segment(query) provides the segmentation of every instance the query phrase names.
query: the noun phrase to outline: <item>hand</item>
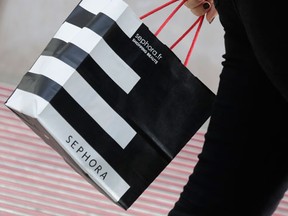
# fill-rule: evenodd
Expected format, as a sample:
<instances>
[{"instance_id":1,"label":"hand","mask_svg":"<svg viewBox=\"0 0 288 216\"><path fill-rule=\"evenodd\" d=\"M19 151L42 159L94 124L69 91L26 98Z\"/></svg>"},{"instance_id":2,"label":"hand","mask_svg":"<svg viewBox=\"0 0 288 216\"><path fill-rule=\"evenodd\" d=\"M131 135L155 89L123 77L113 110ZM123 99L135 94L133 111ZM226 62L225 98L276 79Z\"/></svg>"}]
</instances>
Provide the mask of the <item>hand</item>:
<instances>
[{"instance_id":1,"label":"hand","mask_svg":"<svg viewBox=\"0 0 288 216\"><path fill-rule=\"evenodd\" d=\"M185 4L191 11L194 15L199 16L205 15L206 13L206 18L209 23L211 23L218 14L218 13L214 5L214 1L212 0L187 0Z\"/></svg>"}]
</instances>

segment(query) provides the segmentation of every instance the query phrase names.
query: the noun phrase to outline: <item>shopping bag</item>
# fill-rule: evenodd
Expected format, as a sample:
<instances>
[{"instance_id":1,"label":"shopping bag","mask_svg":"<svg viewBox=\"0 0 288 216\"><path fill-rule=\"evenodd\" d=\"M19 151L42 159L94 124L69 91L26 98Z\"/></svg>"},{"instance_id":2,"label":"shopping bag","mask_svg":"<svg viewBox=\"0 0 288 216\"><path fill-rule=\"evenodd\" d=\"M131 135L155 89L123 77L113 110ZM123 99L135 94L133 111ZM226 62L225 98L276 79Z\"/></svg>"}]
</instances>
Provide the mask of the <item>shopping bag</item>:
<instances>
[{"instance_id":1,"label":"shopping bag","mask_svg":"<svg viewBox=\"0 0 288 216\"><path fill-rule=\"evenodd\" d=\"M24 76L5 104L12 111L49 145L62 156L65 161L95 187L115 203L127 210L139 197L179 152L209 117L214 99L214 94L195 76L188 69L167 45L163 44L123 0L82 0L74 9L64 22L30 69Z\"/></svg>"}]
</instances>

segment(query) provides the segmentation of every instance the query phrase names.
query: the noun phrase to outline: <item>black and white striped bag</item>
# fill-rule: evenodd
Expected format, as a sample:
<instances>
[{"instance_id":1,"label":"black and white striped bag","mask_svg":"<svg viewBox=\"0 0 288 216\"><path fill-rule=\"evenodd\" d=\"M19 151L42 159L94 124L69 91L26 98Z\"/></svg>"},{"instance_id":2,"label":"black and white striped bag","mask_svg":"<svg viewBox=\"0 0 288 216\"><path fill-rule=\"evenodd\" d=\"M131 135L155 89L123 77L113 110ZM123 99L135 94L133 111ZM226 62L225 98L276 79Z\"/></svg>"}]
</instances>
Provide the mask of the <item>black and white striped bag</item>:
<instances>
[{"instance_id":1,"label":"black and white striped bag","mask_svg":"<svg viewBox=\"0 0 288 216\"><path fill-rule=\"evenodd\" d=\"M127 210L143 192L163 170L209 117L214 97L213 93L185 67L173 52L157 38L123 0L82 0L65 21L31 68L24 76L15 90L4 104L15 113L48 144L52 147L80 174L109 198L123 208Z\"/></svg>"}]
</instances>

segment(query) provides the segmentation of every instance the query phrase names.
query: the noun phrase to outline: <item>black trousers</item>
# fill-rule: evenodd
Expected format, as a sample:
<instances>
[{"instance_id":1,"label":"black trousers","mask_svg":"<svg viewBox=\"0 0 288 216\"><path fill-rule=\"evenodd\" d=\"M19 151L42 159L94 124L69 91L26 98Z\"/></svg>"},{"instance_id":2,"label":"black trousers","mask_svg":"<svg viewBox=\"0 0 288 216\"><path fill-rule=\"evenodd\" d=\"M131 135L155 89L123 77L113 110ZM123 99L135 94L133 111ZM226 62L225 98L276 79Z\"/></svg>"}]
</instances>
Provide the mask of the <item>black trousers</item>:
<instances>
[{"instance_id":1,"label":"black trousers","mask_svg":"<svg viewBox=\"0 0 288 216\"><path fill-rule=\"evenodd\" d=\"M287 26L285 17L280 5L264 0L215 0L215 4L219 13L219 17L225 32L225 52L223 64L223 70L220 76L220 81L214 108L206 135L204 145L197 164L173 209L170 212L168 216L272 216L287 189L288 183L288 84L288 70L286 65L287 49L287 35L280 33L279 28Z\"/></svg>"}]
</instances>

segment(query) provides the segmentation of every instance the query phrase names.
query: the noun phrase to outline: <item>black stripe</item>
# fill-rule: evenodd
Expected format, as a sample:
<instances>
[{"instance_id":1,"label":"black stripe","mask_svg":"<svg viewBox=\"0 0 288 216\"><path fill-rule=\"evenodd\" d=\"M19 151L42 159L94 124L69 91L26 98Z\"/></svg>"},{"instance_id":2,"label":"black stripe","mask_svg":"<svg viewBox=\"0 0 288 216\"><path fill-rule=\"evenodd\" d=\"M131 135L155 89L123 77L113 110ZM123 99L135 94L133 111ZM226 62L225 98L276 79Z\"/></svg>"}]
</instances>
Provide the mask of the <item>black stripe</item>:
<instances>
[{"instance_id":1,"label":"black stripe","mask_svg":"<svg viewBox=\"0 0 288 216\"><path fill-rule=\"evenodd\" d=\"M48 44L45 48L42 53L42 55L51 56L55 56L60 55L57 53L61 53L63 49L64 49L67 44L66 42L56 38L52 38Z\"/></svg>"},{"instance_id":2,"label":"black stripe","mask_svg":"<svg viewBox=\"0 0 288 216\"><path fill-rule=\"evenodd\" d=\"M122 108L126 102L127 98L127 94L106 74L98 64L96 64L94 60L89 56L88 56L77 69L77 71L91 86L97 93L103 97L106 102L118 113L126 120L127 120L123 114L121 107Z\"/></svg>"},{"instance_id":3,"label":"black stripe","mask_svg":"<svg viewBox=\"0 0 288 216\"><path fill-rule=\"evenodd\" d=\"M61 40L54 38L53 38L46 47L44 51L43 50L42 55L48 56L52 56L62 61L68 65L75 69L83 62L85 58L89 56L86 52L78 47L71 43L67 43Z\"/></svg>"},{"instance_id":4,"label":"black stripe","mask_svg":"<svg viewBox=\"0 0 288 216\"><path fill-rule=\"evenodd\" d=\"M81 28L85 27L93 18L96 15L88 11L81 7L82 6L77 5L70 15L67 17L66 22L72 24Z\"/></svg>"},{"instance_id":5,"label":"black stripe","mask_svg":"<svg viewBox=\"0 0 288 216\"><path fill-rule=\"evenodd\" d=\"M19 89L32 93L41 97L47 101L50 102L55 96L62 87L57 83L50 79L42 75L27 72L23 77L21 81L17 87Z\"/></svg>"},{"instance_id":6,"label":"black stripe","mask_svg":"<svg viewBox=\"0 0 288 216\"><path fill-rule=\"evenodd\" d=\"M98 124L98 123L94 121L88 113L72 98L66 90L62 88L57 94L50 102L51 104L64 119L86 140L86 142L90 144L111 166L115 166L115 157L121 157L122 149ZM83 91L83 96L85 93ZM65 101L65 103L62 102Z\"/></svg>"}]
</instances>

